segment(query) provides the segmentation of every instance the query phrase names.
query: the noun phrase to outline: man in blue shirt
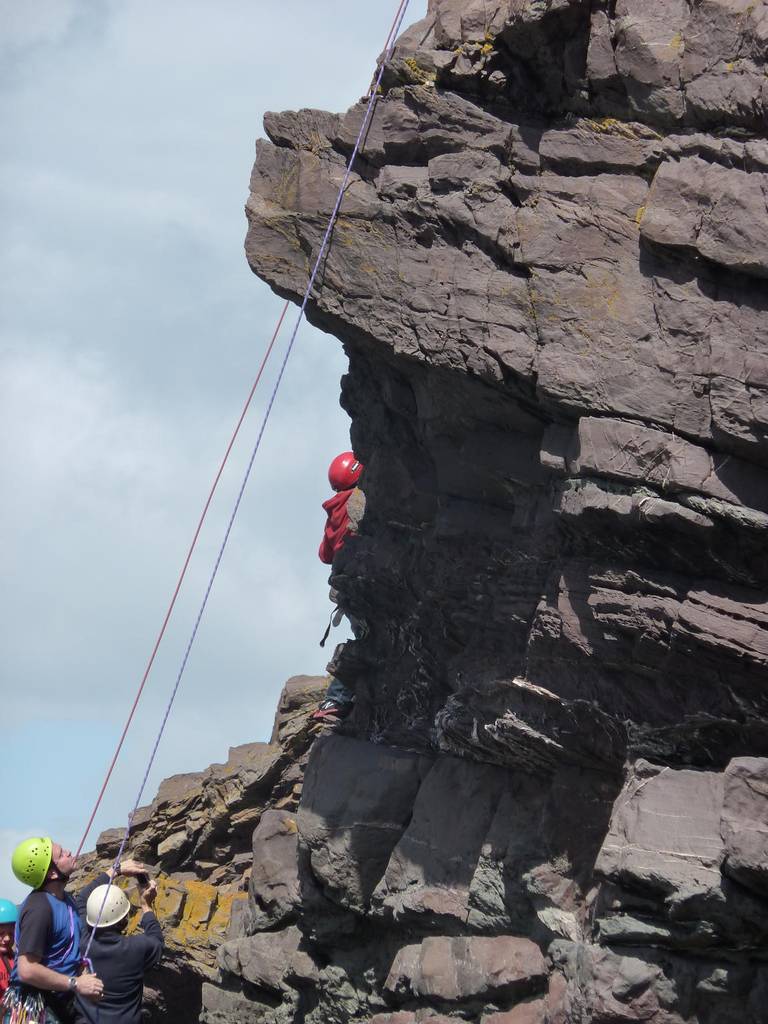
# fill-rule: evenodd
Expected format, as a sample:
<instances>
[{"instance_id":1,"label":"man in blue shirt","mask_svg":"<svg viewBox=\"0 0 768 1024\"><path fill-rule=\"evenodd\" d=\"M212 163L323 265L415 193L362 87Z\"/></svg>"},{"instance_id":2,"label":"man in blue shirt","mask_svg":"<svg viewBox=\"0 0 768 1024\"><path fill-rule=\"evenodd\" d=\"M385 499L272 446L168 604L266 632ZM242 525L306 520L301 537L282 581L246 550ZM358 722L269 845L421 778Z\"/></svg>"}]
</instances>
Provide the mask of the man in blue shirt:
<instances>
[{"instance_id":1,"label":"man in blue shirt","mask_svg":"<svg viewBox=\"0 0 768 1024\"><path fill-rule=\"evenodd\" d=\"M50 1023L71 1024L74 1020L74 994L97 1004L103 996L103 982L94 974L80 974L80 923L75 903L64 890L75 865L75 859L71 852L47 837L35 837L18 844L12 856L13 872L19 880L33 889L21 907L15 933L16 959L12 973L9 997L22 1002L27 999L45 1003Z\"/></svg>"}]
</instances>

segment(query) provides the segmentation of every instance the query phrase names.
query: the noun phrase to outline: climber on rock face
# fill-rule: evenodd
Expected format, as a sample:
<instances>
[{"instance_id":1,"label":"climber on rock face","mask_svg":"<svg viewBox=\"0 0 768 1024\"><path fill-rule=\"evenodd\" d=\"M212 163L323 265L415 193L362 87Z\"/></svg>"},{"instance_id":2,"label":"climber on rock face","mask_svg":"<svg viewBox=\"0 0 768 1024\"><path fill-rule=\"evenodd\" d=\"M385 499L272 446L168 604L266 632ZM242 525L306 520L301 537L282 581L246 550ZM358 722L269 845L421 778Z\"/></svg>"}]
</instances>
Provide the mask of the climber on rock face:
<instances>
[{"instance_id":1,"label":"climber on rock face","mask_svg":"<svg viewBox=\"0 0 768 1024\"><path fill-rule=\"evenodd\" d=\"M18 917L17 907L13 902L5 899L0 899L0 997L2 997L9 985L11 972L13 965L15 925Z\"/></svg>"},{"instance_id":2,"label":"climber on rock face","mask_svg":"<svg viewBox=\"0 0 768 1024\"><path fill-rule=\"evenodd\" d=\"M364 511L365 501L362 491L356 486L364 468L352 452L345 452L336 457L331 463L328 472L329 483L336 493L322 504L326 515L326 521L323 535L318 554L321 561L326 564L332 565L334 557L342 547L348 534L357 532Z\"/></svg>"},{"instance_id":3,"label":"climber on rock face","mask_svg":"<svg viewBox=\"0 0 768 1024\"><path fill-rule=\"evenodd\" d=\"M80 924L74 902L64 889L75 866L75 857L48 837L34 837L19 844L12 854L12 868L17 879L33 889L21 906L16 929L16 957L3 1011L11 1014L15 1006L24 1017L23 1007L27 1003L26 1014L29 1020L45 1011L46 1024L69 1024L74 1021L74 994L98 1004L103 994L103 982L94 974L80 974Z\"/></svg>"},{"instance_id":4,"label":"climber on rock face","mask_svg":"<svg viewBox=\"0 0 768 1024\"><path fill-rule=\"evenodd\" d=\"M108 876L104 873L78 895L77 904L85 936L95 927L95 933L89 955L94 969L104 983L104 995L97 1007L82 998L76 997L76 1024L140 1024L144 973L159 963L163 950L163 933L153 910L157 889L156 883L148 879L145 866L133 861L123 861L119 873L135 877L139 887L142 914L139 924L143 934L125 935L131 906L125 894L117 886L108 884Z\"/></svg>"},{"instance_id":5,"label":"climber on rock face","mask_svg":"<svg viewBox=\"0 0 768 1024\"><path fill-rule=\"evenodd\" d=\"M330 464L328 475L331 486L336 493L322 505L327 517L318 554L323 563L332 565L336 555L343 546L347 536L357 534L365 509L365 496L357 484L362 474L363 466L353 452L348 451L337 456ZM333 678L328 688L325 698L311 717L315 720L341 720L352 710L353 697L349 690L337 679ZM355 620L347 613L353 632L358 633L358 626ZM332 588L330 597L333 602L338 604L338 594ZM340 609L333 617L333 623L337 625L342 613Z\"/></svg>"}]
</instances>

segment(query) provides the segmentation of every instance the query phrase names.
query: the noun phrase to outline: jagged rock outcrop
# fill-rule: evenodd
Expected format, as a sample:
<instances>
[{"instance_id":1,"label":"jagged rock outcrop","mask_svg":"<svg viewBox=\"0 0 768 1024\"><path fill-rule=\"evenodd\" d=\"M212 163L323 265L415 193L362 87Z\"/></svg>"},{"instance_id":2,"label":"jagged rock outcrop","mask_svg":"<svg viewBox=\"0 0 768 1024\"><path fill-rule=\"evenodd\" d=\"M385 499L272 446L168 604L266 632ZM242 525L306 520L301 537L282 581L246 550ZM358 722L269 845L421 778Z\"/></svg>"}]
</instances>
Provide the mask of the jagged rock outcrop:
<instances>
[{"instance_id":1,"label":"jagged rock outcrop","mask_svg":"<svg viewBox=\"0 0 768 1024\"><path fill-rule=\"evenodd\" d=\"M221 950L224 987L206 989L205 1021L406 1022L455 1019L501 1024L694 1024L759 1024L768 1005L765 822L768 770L767 612L768 442L768 143L766 139L768 12L763 1L431 0L428 17L400 38L307 315L342 341L350 361L341 396L365 470L366 520L334 564L333 586L363 629L331 667L357 694L356 710L342 732L315 744L295 824L270 816L256 832L261 871L240 930ZM283 296L300 297L364 111L360 102L342 116L309 110L267 116L251 183L246 251L253 270Z\"/></svg>"},{"instance_id":2,"label":"jagged rock outcrop","mask_svg":"<svg viewBox=\"0 0 768 1024\"><path fill-rule=\"evenodd\" d=\"M160 967L146 976L145 1007L148 1021L193 1022L200 1016L203 984L218 979L218 950L244 919L260 924L259 909L248 904L249 885L265 895L267 911L275 917L277 905L286 900L286 856L275 864L273 851L280 850L281 828L290 840L295 839L294 819L303 784L303 774L315 730L308 718L327 688L327 678L300 676L289 680L282 691L270 743L256 742L232 748L225 764L214 764L203 771L174 776L162 782L153 803L137 810L125 856L145 861L159 884L155 908L165 935L165 952ZM124 829L111 829L99 835L94 852L81 857L73 883L77 888L111 866L124 836ZM268 833L274 860L262 856L258 838ZM138 908L136 885L121 878L117 880ZM140 916L138 909L129 924L129 932L136 930Z\"/></svg>"}]
</instances>

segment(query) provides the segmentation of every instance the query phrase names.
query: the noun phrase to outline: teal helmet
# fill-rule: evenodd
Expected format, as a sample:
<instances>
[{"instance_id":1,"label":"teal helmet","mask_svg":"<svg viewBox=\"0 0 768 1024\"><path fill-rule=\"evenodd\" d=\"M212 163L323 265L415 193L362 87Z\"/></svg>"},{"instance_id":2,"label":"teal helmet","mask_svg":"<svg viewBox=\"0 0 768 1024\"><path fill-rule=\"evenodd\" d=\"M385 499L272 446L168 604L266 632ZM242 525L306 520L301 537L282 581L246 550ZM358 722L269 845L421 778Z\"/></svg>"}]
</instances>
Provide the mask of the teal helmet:
<instances>
[{"instance_id":1,"label":"teal helmet","mask_svg":"<svg viewBox=\"0 0 768 1024\"><path fill-rule=\"evenodd\" d=\"M5 899L0 899L0 924L15 924L18 918L18 912L16 904L9 900Z\"/></svg>"}]
</instances>

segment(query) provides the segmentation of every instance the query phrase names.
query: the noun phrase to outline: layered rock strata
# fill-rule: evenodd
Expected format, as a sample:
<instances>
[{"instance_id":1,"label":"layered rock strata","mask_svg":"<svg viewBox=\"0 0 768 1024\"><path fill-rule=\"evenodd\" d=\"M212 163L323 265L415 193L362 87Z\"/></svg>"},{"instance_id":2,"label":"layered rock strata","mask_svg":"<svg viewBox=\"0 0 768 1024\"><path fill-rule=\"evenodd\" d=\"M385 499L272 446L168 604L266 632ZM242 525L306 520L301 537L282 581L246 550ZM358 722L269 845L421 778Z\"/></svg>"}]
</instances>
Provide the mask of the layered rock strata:
<instances>
[{"instance_id":1,"label":"layered rock strata","mask_svg":"<svg viewBox=\"0 0 768 1024\"><path fill-rule=\"evenodd\" d=\"M145 1017L149 1024L160 1021L193 1022L199 1018L204 984L219 979L217 952L244 916L252 916L247 893L251 880L262 891L262 873L268 868L260 857L254 864L252 838L255 825L262 829L271 815L284 816L295 811L299 801L310 743L314 735L308 716L326 690L327 678L301 676L288 680L282 692L270 743L255 742L230 749L228 760L198 772L174 776L163 781L153 802L137 811L125 855L146 862L159 886L155 910L164 932L165 950L160 967L147 975L145 987ZM103 871L108 871L122 843L124 829L112 829L100 834L94 852L80 858L73 883L77 889ZM136 909L129 922L129 934L137 929L140 915L135 884L118 878Z\"/></svg>"},{"instance_id":2,"label":"layered rock strata","mask_svg":"<svg viewBox=\"0 0 768 1024\"><path fill-rule=\"evenodd\" d=\"M220 954L225 986L206 995L205 1020L407 1022L450 1018L500 1024L643 1021L653 1024L758 1024L768 1003L764 826L768 785L766 538L768 522L768 143L766 139L768 12L763 2L431 0L428 17L401 37L308 310L311 321L341 339L350 363L341 387L355 449L365 464L366 520L334 565L333 584L363 630L331 667L357 694L356 710L343 732L316 744L293 834L282 817L258 825L257 861L283 865L252 888L249 916ZM247 253L252 269L284 297L301 296L365 108L362 101L340 116L313 110L267 115L251 183Z\"/></svg>"}]
</instances>

